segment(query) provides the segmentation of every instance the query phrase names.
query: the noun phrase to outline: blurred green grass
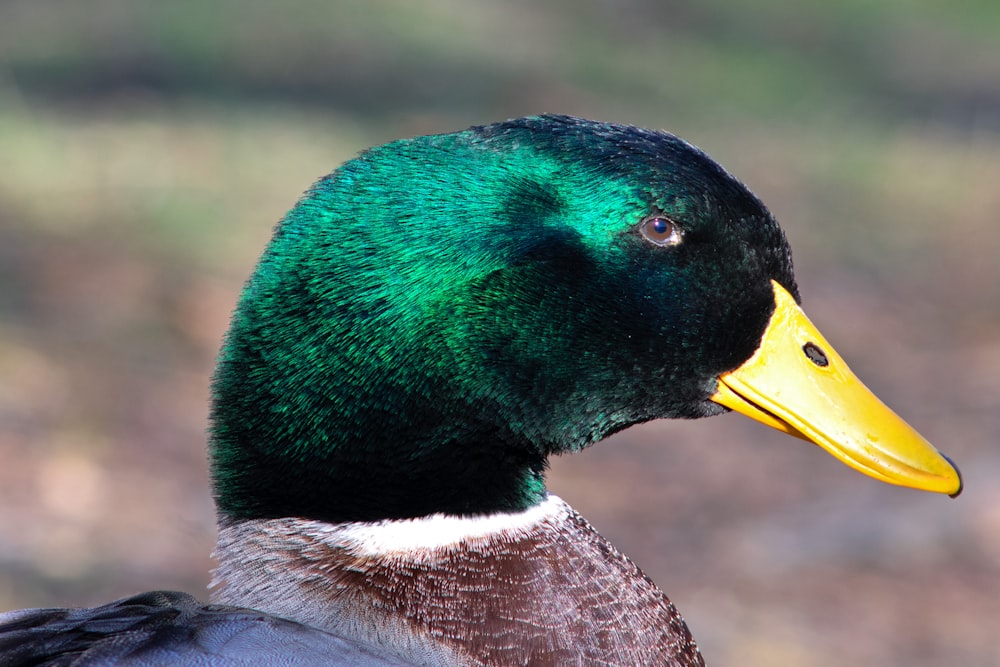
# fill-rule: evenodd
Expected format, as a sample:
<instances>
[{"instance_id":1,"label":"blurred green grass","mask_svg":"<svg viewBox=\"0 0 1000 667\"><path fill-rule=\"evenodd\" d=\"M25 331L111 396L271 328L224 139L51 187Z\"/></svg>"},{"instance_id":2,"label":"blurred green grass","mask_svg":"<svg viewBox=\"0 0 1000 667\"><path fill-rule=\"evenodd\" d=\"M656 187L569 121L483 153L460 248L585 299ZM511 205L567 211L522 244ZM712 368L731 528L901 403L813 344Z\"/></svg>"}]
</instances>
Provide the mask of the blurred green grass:
<instances>
[{"instance_id":1,"label":"blurred green grass","mask_svg":"<svg viewBox=\"0 0 1000 667\"><path fill-rule=\"evenodd\" d=\"M203 450L209 373L236 294L276 222L311 182L360 150L390 139L549 110L668 129L704 148L763 197L789 233L807 309L872 387L963 464L971 488L965 498L947 506L872 483L785 442L736 422L653 425L554 464L553 485L661 583L687 615L712 664L863 665L1000 664L990 629L1000 615L1000 530L997 462L1000 314L1000 5L990 0L794 3L789 0L681 2L401 2L129 1L10 0L0 4L0 500L0 607L94 603L149 587L203 588L213 528ZM886 523L920 526L949 545L915 549L898 537L862 538ZM816 560L783 569L761 562L804 554ZM787 545L781 553L752 542L757 534ZM799 524L825 526L820 538Z\"/></svg>"}]
</instances>

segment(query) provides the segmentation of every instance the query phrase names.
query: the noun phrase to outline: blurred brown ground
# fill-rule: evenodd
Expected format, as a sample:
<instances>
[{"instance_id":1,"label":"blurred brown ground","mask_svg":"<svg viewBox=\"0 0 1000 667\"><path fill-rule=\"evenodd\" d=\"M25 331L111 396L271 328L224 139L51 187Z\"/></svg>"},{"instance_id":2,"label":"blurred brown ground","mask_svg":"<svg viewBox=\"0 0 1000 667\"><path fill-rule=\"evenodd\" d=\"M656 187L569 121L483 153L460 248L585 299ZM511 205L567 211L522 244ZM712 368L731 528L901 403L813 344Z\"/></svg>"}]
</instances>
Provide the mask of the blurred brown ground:
<instances>
[{"instance_id":1,"label":"blurred brown ground","mask_svg":"<svg viewBox=\"0 0 1000 667\"><path fill-rule=\"evenodd\" d=\"M549 484L646 570L680 607L713 666L1000 665L1000 224L1000 14L988 2L941 8L916 1L805 10L791 3L513 3L509 4L431 2L419 11L404 3L302 3L300 13L221 1L211 13L192 1L160 6L102 0L85 11L57 1L0 5L0 341L0 608L98 603L153 587L183 589L204 597L215 530L203 448L212 363L241 284L276 221L313 179L372 143L540 111L556 111L671 129L706 149L763 197L789 233L806 311L873 390L957 462L965 474L966 492L956 501L883 485L847 469L817 449L735 416L639 426L579 455L553 460Z\"/></svg>"}]
</instances>

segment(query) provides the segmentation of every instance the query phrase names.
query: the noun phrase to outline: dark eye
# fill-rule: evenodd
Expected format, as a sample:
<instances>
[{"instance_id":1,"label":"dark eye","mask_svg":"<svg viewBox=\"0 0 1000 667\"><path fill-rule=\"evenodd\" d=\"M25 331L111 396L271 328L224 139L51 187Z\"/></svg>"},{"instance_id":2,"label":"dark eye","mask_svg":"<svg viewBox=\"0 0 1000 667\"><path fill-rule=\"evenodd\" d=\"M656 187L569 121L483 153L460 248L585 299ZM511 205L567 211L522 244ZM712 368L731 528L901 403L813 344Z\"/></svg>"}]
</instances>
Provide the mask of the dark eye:
<instances>
[{"instance_id":1,"label":"dark eye","mask_svg":"<svg viewBox=\"0 0 1000 667\"><path fill-rule=\"evenodd\" d=\"M639 228L642 235L645 239L659 246L671 246L679 244L682 239L682 234L681 229L677 223L661 215L657 215L646 219L641 223Z\"/></svg>"}]
</instances>

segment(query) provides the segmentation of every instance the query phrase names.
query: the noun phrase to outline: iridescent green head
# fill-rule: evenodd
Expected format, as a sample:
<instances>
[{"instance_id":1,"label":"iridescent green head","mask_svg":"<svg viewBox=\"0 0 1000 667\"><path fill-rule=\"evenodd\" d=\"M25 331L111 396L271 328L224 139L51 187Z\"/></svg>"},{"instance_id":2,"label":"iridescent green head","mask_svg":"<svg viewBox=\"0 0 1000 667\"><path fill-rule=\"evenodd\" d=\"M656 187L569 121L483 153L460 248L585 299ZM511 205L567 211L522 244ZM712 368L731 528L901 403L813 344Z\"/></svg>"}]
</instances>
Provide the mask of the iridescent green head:
<instances>
[{"instance_id":1,"label":"iridescent green head","mask_svg":"<svg viewBox=\"0 0 1000 667\"><path fill-rule=\"evenodd\" d=\"M757 198L702 152L669 134L560 116L541 116L396 142L369 150L316 183L280 224L240 300L215 376L211 452L217 501L223 514L242 518L296 516L335 521L407 517L439 512L463 514L524 509L543 497L545 461L550 454L580 449L633 424L663 417L700 417L722 410L711 398L719 374L742 364L757 348L774 306L773 278L795 295L789 248L779 227Z\"/></svg>"}]
</instances>

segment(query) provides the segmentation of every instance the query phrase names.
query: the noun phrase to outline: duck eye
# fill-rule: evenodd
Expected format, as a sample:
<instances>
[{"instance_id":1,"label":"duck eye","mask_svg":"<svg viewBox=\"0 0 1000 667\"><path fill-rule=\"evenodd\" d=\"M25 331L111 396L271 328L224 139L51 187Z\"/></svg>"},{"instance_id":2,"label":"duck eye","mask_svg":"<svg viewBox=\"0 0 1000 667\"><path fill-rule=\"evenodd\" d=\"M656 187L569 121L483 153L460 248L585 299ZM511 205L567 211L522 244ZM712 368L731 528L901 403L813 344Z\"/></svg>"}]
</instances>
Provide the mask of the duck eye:
<instances>
[{"instance_id":1,"label":"duck eye","mask_svg":"<svg viewBox=\"0 0 1000 667\"><path fill-rule=\"evenodd\" d=\"M663 246L671 246L679 244L682 239L682 235L680 226L672 220L663 216L656 216L645 219L639 227L640 232L645 239L656 245Z\"/></svg>"}]
</instances>

